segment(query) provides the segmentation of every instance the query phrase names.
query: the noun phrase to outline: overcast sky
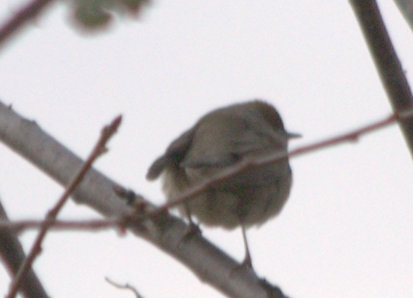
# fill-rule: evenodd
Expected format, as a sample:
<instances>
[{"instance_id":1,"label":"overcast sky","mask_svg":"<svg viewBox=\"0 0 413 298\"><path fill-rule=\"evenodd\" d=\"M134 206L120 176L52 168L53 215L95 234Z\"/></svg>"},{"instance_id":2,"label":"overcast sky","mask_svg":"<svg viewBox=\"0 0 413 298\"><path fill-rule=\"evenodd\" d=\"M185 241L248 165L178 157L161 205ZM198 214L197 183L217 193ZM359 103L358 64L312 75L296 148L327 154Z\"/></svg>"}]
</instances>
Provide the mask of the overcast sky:
<instances>
[{"instance_id":1,"label":"overcast sky","mask_svg":"<svg viewBox=\"0 0 413 298\"><path fill-rule=\"evenodd\" d=\"M148 183L144 176L149 165L165 148L171 140L194 123L199 117L213 108L254 98L263 98L278 108L288 129L303 134L304 138L290 143L292 148L344 132L390 115L391 109L348 1L248 1L244 0L170 1L155 1L138 19L118 20L109 31L93 36L82 34L68 24L68 8L61 4L53 6L0 52L0 99L28 118L33 119L50 134L83 158L89 153L103 126L121 112L125 118L122 127L109 144L110 152L97 161L96 167L111 178L159 203L164 202L159 183ZM361 138L358 143L345 144L293 159L294 184L289 200L281 215L258 228L249 229L248 236L254 265L258 274L278 285L291 297L413 297L413 203L412 162L399 128L395 125ZM199 281L189 270L146 242L131 235L121 236L114 231L97 232L54 232L47 237L42 254L35 262L35 269L52 297L134 297L131 292L119 290L104 281L105 275L119 282L133 284L146 298L163 297L223 297L220 293ZM0 143L0 195L10 218L42 218L62 191L62 187ZM409 80L413 80L413 35L392 1L379 1L390 33ZM205 236L236 259L242 260L244 253L240 229L230 232L220 229L202 228ZM97 214L85 207L69 203L60 218L82 219L97 218ZM0 4L0 19L3 23L23 1L2 0ZM9 281L6 271L0 266L0 296L6 293ZM36 233L23 234L22 240L28 249Z\"/></svg>"}]
</instances>

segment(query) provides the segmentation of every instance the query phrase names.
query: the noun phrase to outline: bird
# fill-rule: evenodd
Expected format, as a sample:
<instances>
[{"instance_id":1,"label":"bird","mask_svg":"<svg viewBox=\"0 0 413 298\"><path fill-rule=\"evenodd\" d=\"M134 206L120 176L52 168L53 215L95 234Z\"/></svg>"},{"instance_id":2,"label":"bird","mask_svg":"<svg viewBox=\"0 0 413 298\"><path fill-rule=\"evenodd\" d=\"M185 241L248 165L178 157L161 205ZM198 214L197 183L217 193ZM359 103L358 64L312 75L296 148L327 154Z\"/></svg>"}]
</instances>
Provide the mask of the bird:
<instances>
[{"instance_id":1,"label":"bird","mask_svg":"<svg viewBox=\"0 0 413 298\"><path fill-rule=\"evenodd\" d=\"M262 100L257 99L250 101L234 104L213 110L202 117L191 127L170 143L164 153L152 163L148 170L146 177L150 181L162 177L163 189L168 201L172 201L185 191L209 179L223 170L247 159L252 159L275 153L287 154L288 150L288 140L301 135L286 131L280 115L274 106ZM241 226L245 249L245 256L242 264L252 267L252 262L245 229L254 226L259 226L278 214L284 206L289 195L292 183L292 172L287 155L281 159L272 163L249 168L236 175L209 187L177 207L181 215L187 216L191 226L196 226L192 219L192 215L196 217L199 223L206 226L219 227L230 230Z\"/></svg>"}]
</instances>

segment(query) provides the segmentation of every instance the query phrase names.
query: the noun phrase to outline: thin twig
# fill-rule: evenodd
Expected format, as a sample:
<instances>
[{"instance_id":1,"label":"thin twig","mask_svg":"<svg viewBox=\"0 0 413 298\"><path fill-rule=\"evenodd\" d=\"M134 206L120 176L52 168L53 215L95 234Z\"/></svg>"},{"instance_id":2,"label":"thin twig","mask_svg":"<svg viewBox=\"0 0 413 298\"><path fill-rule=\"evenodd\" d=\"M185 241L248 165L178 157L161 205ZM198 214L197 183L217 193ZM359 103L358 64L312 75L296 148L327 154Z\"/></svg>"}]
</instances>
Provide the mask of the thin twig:
<instances>
[{"instance_id":1,"label":"thin twig","mask_svg":"<svg viewBox=\"0 0 413 298\"><path fill-rule=\"evenodd\" d=\"M123 285L120 284L113 281L107 277L105 277L105 280L110 284L117 288L122 289L126 289L130 290L135 294L136 298L143 298L143 296L132 286L127 283Z\"/></svg>"},{"instance_id":2,"label":"thin twig","mask_svg":"<svg viewBox=\"0 0 413 298\"><path fill-rule=\"evenodd\" d=\"M107 150L105 146L107 142L114 134L117 130L121 122L121 116L119 116L114 119L110 125L104 127L101 133L101 135L96 145L78 173L67 187L55 206L47 213L46 217L47 221L44 222L34 243L25 261L19 269L19 270L12 282L10 286L9 294L5 297L12 298L16 296L20 284L24 276L32 264L36 256L40 253L42 241L45 237L48 230L52 223L56 218L61 209L67 201L70 195L81 181L96 159Z\"/></svg>"},{"instance_id":3,"label":"thin twig","mask_svg":"<svg viewBox=\"0 0 413 298\"><path fill-rule=\"evenodd\" d=\"M272 163L286 157L290 158L344 142L353 141L357 140L361 136L389 125L395 122L397 118L394 114L383 119L335 137L316 142L293 150L288 154L273 154L257 159L246 160L222 172L205 182L191 189L186 193L176 198L173 202L169 202L157 208L153 212L149 212L145 218L149 215L157 214L184 202L189 198L226 179L238 174L243 171L247 170L251 167ZM45 223L49 224L51 228L60 230L64 229L69 230L85 229L89 230L104 229L116 226L120 226L124 224L125 218L121 219L87 220L80 221L60 220L48 220L44 221L38 220L25 220L10 222L0 222L0 227L5 227L21 231L21 230L39 228ZM403 114L402 118L406 118L413 117L413 112Z\"/></svg>"},{"instance_id":4,"label":"thin twig","mask_svg":"<svg viewBox=\"0 0 413 298\"><path fill-rule=\"evenodd\" d=\"M189 241L180 241L187 233L187 228L182 220L170 214L166 214L158 220L153 220L142 227L142 222L132 222L127 226L133 234L144 239L184 264L198 277L226 295L232 297L266 297L267 290L263 288L259 278L255 273L248 270L233 270L238 264L234 259L200 235L194 237ZM4 105L0 99L0 138L4 143L23 157L30 161L63 186L67 185L82 166L83 161L44 131L35 123L19 115L8 106ZM88 178L84 179L72 195L73 199L80 203L85 204L106 217L121 217L132 212L132 208L120 200L114 191L114 186L120 184L107 177L97 170L92 168L88 173ZM155 206L148 201L144 201L150 209ZM222 283L230 275L234 277Z\"/></svg>"},{"instance_id":5,"label":"thin twig","mask_svg":"<svg viewBox=\"0 0 413 298\"><path fill-rule=\"evenodd\" d=\"M53 230L96 230L107 229L113 227L122 227L127 223L131 221L136 222L165 211L179 204L181 204L190 198L212 186L222 181L249 169L250 167L261 166L266 164L275 162L286 157L294 158L296 156L308 153L345 142L354 142L364 135L385 127L392 124L398 119L407 119L413 117L413 112L406 112L399 116L392 115L380 120L337 136L294 149L288 154L281 154L277 153L250 160L246 160L226 170L224 170L218 175L199 185L192 188L172 202L165 203L157 208L153 211L145 212L146 211L139 212L137 216L126 217L115 219L99 219L77 220L58 220L54 219L36 220L4 221L0 221L0 228L7 228L21 232L30 229L37 229L46 224ZM143 217L139 214L145 214ZM144 199L140 195L139 198ZM122 191L125 191L122 187Z\"/></svg>"},{"instance_id":6,"label":"thin twig","mask_svg":"<svg viewBox=\"0 0 413 298\"><path fill-rule=\"evenodd\" d=\"M0 227L0 257L3 261L4 266L12 277L16 274L26 257L23 247L14 230L5 225ZM47 293L41 281L34 270L29 270L21 285L21 292L24 297L29 297L44 298L51 297ZM9 221L7 214L0 201L0 222L8 223Z\"/></svg>"},{"instance_id":7,"label":"thin twig","mask_svg":"<svg viewBox=\"0 0 413 298\"><path fill-rule=\"evenodd\" d=\"M350 0L352 6L375 64L383 86L387 94L389 100L393 108L394 113L400 113L413 109L413 95L402 67L401 63L393 46L377 5L376 1L372 0ZM413 119L409 118L399 122L402 131L412 157L413 157Z\"/></svg>"},{"instance_id":8,"label":"thin twig","mask_svg":"<svg viewBox=\"0 0 413 298\"><path fill-rule=\"evenodd\" d=\"M332 138L328 138L324 140L305 146L298 148L287 153L274 153L258 158L244 160L226 169L224 169L217 174L203 182L191 188L175 198L160 206L153 211L149 212L148 215L154 215L159 214L177 205L184 203L212 186L241 173L252 167L262 166L263 165L276 162L284 158L293 157L342 143L351 141L352 142L356 141L361 136L367 134L394 123L399 119L408 119L413 118L413 110L398 116L392 115L373 123Z\"/></svg>"},{"instance_id":9,"label":"thin twig","mask_svg":"<svg viewBox=\"0 0 413 298\"><path fill-rule=\"evenodd\" d=\"M26 5L8 20L0 27L0 48L8 38L12 37L15 32L31 19L37 16L41 11L45 9L47 5L54 1L52 0L35 0Z\"/></svg>"},{"instance_id":10,"label":"thin twig","mask_svg":"<svg viewBox=\"0 0 413 298\"><path fill-rule=\"evenodd\" d=\"M320 149L324 146L332 145L336 143L347 141L353 141L357 139L360 135L383 127L392 123L397 119L405 119L409 118L413 116L413 112L403 113L403 115L386 117L385 119L363 127L346 134L348 135L346 138L345 134L338 137L328 139L322 142L318 142L313 144L305 147L312 147L311 149L303 150L306 149L302 147L295 150L290 154L296 154L296 155L310 152L312 150ZM225 293L234 293L236 292L238 296L245 292L238 291L232 287L217 287ZM256 280L244 279L249 283L245 283L254 286L254 290L251 290L251 292L259 292L260 290L256 288ZM211 246L207 246L209 250L210 249L217 253L215 256L219 256L223 255L222 253L217 251L215 247ZM145 217L134 218L133 222L140 223L138 222L147 218L148 214ZM167 246L169 248L172 244L174 248L176 243L170 244L166 245L164 240L159 247ZM113 182L108 182L109 186L112 190L113 194L113 185L118 185ZM170 250L180 259L185 259L175 251ZM205 278L204 270L200 273L194 269L196 273ZM148 239L152 239L146 231L142 235L146 236ZM225 262L232 263L229 259L222 257ZM132 229L135 233L137 230L134 224ZM191 260L193 259L185 260L192 265ZM273 161L266 161L255 161L258 162L274 162ZM216 285L215 281L210 281L211 284ZM205 257L208 258L210 254L206 254ZM250 289L248 286L242 289ZM163 211L157 211L157 213L161 213ZM160 239L157 234L156 239ZM203 191L203 188L197 191ZM212 280L213 280L213 277L208 277ZM172 221L172 217L168 219ZM138 231L143 232L139 228ZM283 158L278 156L277 158ZM209 243L204 243L206 245ZM297 151L297 153L293 152ZM154 241L154 243L158 243Z\"/></svg>"}]
</instances>

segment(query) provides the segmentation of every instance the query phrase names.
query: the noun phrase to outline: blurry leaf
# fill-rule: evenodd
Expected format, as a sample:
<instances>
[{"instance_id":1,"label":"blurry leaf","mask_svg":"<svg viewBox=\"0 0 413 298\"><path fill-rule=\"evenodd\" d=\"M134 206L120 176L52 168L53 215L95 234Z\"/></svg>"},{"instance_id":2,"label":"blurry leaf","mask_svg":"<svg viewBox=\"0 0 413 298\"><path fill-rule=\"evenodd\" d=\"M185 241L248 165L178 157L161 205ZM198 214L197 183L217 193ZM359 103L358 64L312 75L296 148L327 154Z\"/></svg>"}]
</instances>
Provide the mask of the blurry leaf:
<instances>
[{"instance_id":1,"label":"blurry leaf","mask_svg":"<svg viewBox=\"0 0 413 298\"><path fill-rule=\"evenodd\" d=\"M105 12L102 6L97 2L102 2L104 1L89 0L85 1L77 1L81 4L75 9L75 19L80 22L84 26L93 28L95 27L99 27L107 24L111 17L109 13Z\"/></svg>"},{"instance_id":2,"label":"blurry leaf","mask_svg":"<svg viewBox=\"0 0 413 298\"><path fill-rule=\"evenodd\" d=\"M75 22L84 29L94 30L95 29L101 29L107 26L112 19L114 12L123 16L122 12L128 12L136 15L144 5L150 2L147 0L72 0L74 4L74 14L73 14Z\"/></svg>"},{"instance_id":3,"label":"blurry leaf","mask_svg":"<svg viewBox=\"0 0 413 298\"><path fill-rule=\"evenodd\" d=\"M120 0L128 9L136 11L140 10L141 6L147 1L137 0Z\"/></svg>"}]
</instances>

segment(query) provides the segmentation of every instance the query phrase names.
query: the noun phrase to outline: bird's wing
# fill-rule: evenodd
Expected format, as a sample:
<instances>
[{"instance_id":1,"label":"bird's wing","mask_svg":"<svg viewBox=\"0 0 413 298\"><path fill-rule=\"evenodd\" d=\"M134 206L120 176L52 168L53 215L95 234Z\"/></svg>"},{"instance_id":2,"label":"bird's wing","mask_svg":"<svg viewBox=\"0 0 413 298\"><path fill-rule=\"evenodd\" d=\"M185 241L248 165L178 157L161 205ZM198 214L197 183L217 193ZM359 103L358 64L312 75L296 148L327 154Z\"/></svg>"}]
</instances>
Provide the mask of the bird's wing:
<instances>
[{"instance_id":1,"label":"bird's wing","mask_svg":"<svg viewBox=\"0 0 413 298\"><path fill-rule=\"evenodd\" d=\"M181 167L193 169L207 167L220 168L230 166L251 154L256 153L264 149L268 146L267 140L261 136L256 134L254 130L244 127L239 130L231 131L231 134L224 134L217 133L213 135L213 139L206 139L205 136L202 140L198 139L194 142L187 152L180 164Z\"/></svg>"},{"instance_id":2,"label":"bird's wing","mask_svg":"<svg viewBox=\"0 0 413 298\"><path fill-rule=\"evenodd\" d=\"M171 143L168 147L164 155L161 156L152 163L148 170L146 177L149 180L153 180L159 177L159 176L167 165L174 164L179 165L185 156L190 146L192 141L195 128L191 128L185 132Z\"/></svg>"}]
</instances>

